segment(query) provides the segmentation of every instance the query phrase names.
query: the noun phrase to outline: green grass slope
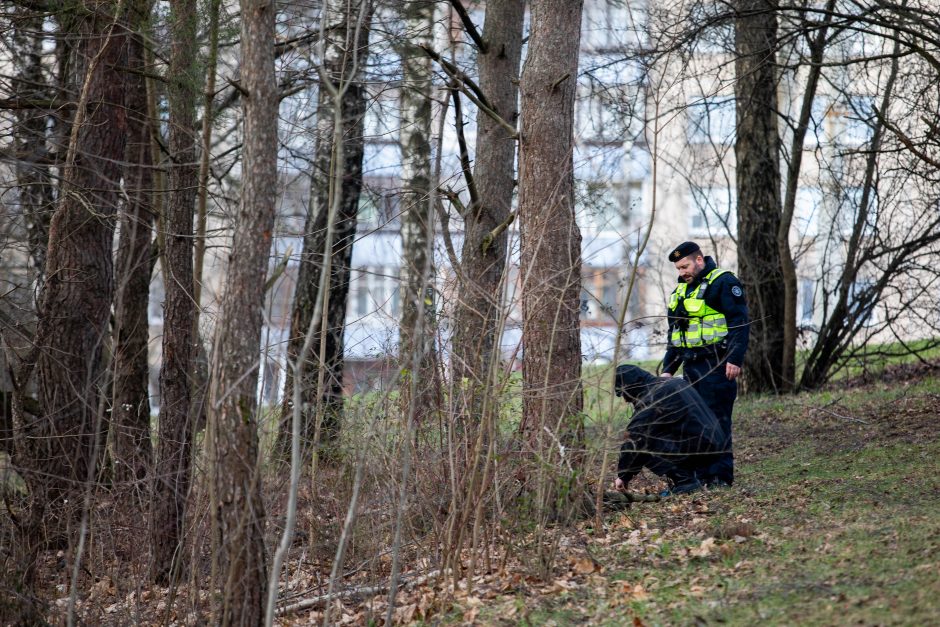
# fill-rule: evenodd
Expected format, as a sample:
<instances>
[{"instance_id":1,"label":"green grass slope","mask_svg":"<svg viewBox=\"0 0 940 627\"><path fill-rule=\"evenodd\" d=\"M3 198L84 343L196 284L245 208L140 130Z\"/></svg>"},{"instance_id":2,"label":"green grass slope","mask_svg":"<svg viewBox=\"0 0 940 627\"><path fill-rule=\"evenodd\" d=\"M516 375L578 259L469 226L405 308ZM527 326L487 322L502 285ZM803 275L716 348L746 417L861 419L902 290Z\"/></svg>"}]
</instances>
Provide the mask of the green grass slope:
<instances>
[{"instance_id":1,"label":"green grass slope","mask_svg":"<svg viewBox=\"0 0 940 627\"><path fill-rule=\"evenodd\" d=\"M520 573L504 572L482 577L469 595L458 595L448 617L457 623L557 625L580 624L615 625L923 625L940 623L940 379L933 370L907 367L877 383L791 397L742 399L735 410L737 481L733 488L679 497L658 503L634 504L628 512L608 515L599 531L586 522L562 541L561 567L554 581L539 581Z\"/></svg>"}]
</instances>

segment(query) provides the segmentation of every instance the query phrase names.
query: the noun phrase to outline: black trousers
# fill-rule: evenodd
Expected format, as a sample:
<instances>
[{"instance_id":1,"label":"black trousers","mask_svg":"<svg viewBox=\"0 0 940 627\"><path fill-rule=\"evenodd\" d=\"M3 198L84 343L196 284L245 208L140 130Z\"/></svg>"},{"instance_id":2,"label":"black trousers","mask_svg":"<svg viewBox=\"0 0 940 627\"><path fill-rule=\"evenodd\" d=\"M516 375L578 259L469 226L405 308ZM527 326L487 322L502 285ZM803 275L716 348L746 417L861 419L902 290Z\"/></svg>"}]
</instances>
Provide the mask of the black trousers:
<instances>
[{"instance_id":1,"label":"black trousers","mask_svg":"<svg viewBox=\"0 0 940 627\"><path fill-rule=\"evenodd\" d=\"M737 393L737 382L728 380L725 373L725 361L717 356L709 356L696 359L683 359L683 368L685 377L716 416L726 436L726 441L721 448L723 452L720 457L707 471L705 477L701 477L707 484L719 481L732 485L734 478L734 467L732 425L732 412Z\"/></svg>"}]
</instances>

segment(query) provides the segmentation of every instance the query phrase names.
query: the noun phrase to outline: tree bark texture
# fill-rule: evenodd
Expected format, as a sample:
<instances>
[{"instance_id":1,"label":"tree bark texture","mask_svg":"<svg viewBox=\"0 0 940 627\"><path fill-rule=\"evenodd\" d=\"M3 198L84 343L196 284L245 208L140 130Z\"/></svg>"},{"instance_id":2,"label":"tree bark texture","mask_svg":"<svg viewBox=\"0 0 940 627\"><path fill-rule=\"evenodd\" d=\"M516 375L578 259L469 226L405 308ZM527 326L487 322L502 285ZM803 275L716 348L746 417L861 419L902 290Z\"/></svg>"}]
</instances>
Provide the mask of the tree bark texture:
<instances>
[{"instance_id":1,"label":"tree bark texture","mask_svg":"<svg viewBox=\"0 0 940 627\"><path fill-rule=\"evenodd\" d=\"M115 273L113 388L111 429L115 475L118 483L142 482L153 461L150 428L149 371L148 352L149 335L148 316L149 287L152 268L151 241L153 233L154 212L153 170L150 133L152 128L148 113L146 80L141 73L146 66L144 44L149 17L149 2L137 2L131 7L129 16L128 65L126 104L128 129L125 162L123 174L127 199L121 216Z\"/></svg>"},{"instance_id":2,"label":"tree bark texture","mask_svg":"<svg viewBox=\"0 0 940 627\"><path fill-rule=\"evenodd\" d=\"M298 383L294 381L292 368L287 369L284 409L280 437L283 444L289 439L294 384L301 385L304 444L311 445L314 439L319 368L325 369L324 385L319 402L322 411L321 444L328 449L336 442L343 417L343 378L345 317L351 270L352 247L355 236L359 201L362 186L363 138L363 119L366 108L366 91L360 77L367 56L370 12L368 7L359 24L363 0L329 0L324 9L327 21L323 64L334 85L351 81L342 98L343 142L343 164L335 164L333 140L334 130L335 100L328 89L319 89L317 115L317 137L311 181L311 196L304 232L304 242L291 321L291 336L287 353L289 361L294 362L300 354L315 309L326 243L330 205L330 181L336 168L342 168L342 180L340 212L336 221L330 255L329 300L324 364L319 362L321 333L314 334L312 354L306 357L303 380ZM356 59L356 76L350 76Z\"/></svg>"},{"instance_id":3,"label":"tree bark texture","mask_svg":"<svg viewBox=\"0 0 940 627\"><path fill-rule=\"evenodd\" d=\"M170 164L168 180L169 184L164 223L165 234L163 258L166 281L166 296L164 306L163 359L160 374L160 430L151 498L151 543L152 549L151 576L162 583L170 580L174 556L184 554L177 549L182 539L186 498L189 490L193 418L190 414L195 347L194 342L193 217L197 188L196 144L198 135L195 113L199 82L196 65L198 24L196 0L170 0L171 45L168 83Z\"/></svg>"},{"instance_id":4,"label":"tree bark texture","mask_svg":"<svg viewBox=\"0 0 940 627\"><path fill-rule=\"evenodd\" d=\"M36 362L41 416L27 428L29 473L28 481L33 501L33 521L41 527L31 530L60 541L68 531L66 524L77 511L78 497L97 463L93 453L101 442L103 419L97 415L102 383L101 353L106 340L113 290L112 246L121 167L128 127L124 101L126 86L126 37L121 16L112 15L118 3L99 4L76 19L75 33L78 37L72 64L79 97L66 160L63 166L59 204L51 220L46 261L46 277L41 296L37 334L38 357Z\"/></svg>"},{"instance_id":5,"label":"tree bark texture","mask_svg":"<svg viewBox=\"0 0 940 627\"><path fill-rule=\"evenodd\" d=\"M461 283L455 316L452 367L453 377L467 397L458 400L458 413L467 413L471 420L481 420L482 400L498 356L494 354L507 252L507 228L492 238L491 233L510 218L515 181L516 138L510 136L508 130L483 111L478 111L473 181L476 187L477 201L470 204L464 217L465 237L461 253ZM497 114L514 125L518 117L518 84L525 0L493 0L487 3L483 34L486 51L478 51L479 85Z\"/></svg>"},{"instance_id":6,"label":"tree bark texture","mask_svg":"<svg viewBox=\"0 0 940 627\"><path fill-rule=\"evenodd\" d=\"M582 2L567 0L534 0L531 4L531 36L521 81L521 126L519 212L521 235L521 282L523 317L523 415L520 430L532 453L547 467L576 467L578 461L572 457L580 443L583 433L579 304L581 281L581 234L575 221L573 189L573 119L577 74ZM557 490L549 487L538 506L544 510L556 502Z\"/></svg>"},{"instance_id":7,"label":"tree bark texture","mask_svg":"<svg viewBox=\"0 0 940 627\"><path fill-rule=\"evenodd\" d=\"M777 0L735 0L735 36L737 55L735 62L736 78L735 87L737 130L735 146L737 194L738 253L740 278L746 290L751 322L751 338L744 368L744 383L749 392L781 391L788 386L783 371L784 299L784 280L777 240L781 212L777 88L775 55L777 34Z\"/></svg>"},{"instance_id":8,"label":"tree bark texture","mask_svg":"<svg viewBox=\"0 0 940 627\"><path fill-rule=\"evenodd\" d=\"M241 0L241 82L247 96L243 99L244 130L241 196L213 351L209 398L209 423L213 526L216 537L215 583L223 597L218 622L223 625L257 625L263 622L267 574L265 562L263 503L261 497L258 452L257 389L265 279L275 218L278 95L274 68L275 5L267 0Z\"/></svg>"},{"instance_id":9,"label":"tree bark texture","mask_svg":"<svg viewBox=\"0 0 940 627\"><path fill-rule=\"evenodd\" d=\"M401 308L399 354L402 376L400 398L404 413L410 411L412 389L415 395L413 402L419 424L435 405L435 369L433 271L430 247L432 211L431 198L431 97L432 83L431 60L419 46L431 47L435 2L431 0L408 0L402 4L401 13L406 31L406 39L401 48L402 80L400 99L401 121L399 133L402 161L401 231L403 256L400 274Z\"/></svg>"}]
</instances>

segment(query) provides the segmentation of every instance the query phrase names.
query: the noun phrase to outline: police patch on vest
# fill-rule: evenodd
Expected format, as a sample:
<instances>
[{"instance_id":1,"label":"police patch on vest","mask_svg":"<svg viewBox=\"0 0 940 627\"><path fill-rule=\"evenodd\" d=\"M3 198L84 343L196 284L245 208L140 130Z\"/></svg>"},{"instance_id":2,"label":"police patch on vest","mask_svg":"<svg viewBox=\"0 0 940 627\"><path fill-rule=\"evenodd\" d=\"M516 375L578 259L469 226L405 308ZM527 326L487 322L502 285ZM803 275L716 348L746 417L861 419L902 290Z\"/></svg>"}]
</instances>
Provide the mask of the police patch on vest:
<instances>
[{"instance_id":1,"label":"police patch on vest","mask_svg":"<svg viewBox=\"0 0 940 627\"><path fill-rule=\"evenodd\" d=\"M743 293L741 287L739 286L733 286L731 290L732 294L737 297L741 297Z\"/></svg>"}]
</instances>

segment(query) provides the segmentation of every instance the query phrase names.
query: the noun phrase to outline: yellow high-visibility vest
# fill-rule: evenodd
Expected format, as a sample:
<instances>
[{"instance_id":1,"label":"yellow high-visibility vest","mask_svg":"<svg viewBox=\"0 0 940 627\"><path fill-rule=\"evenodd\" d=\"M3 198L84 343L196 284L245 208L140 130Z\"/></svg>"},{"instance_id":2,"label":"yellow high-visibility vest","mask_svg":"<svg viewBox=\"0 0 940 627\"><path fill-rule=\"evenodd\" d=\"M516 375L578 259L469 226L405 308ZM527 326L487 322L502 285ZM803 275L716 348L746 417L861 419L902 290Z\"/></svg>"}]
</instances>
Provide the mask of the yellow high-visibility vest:
<instances>
[{"instance_id":1,"label":"yellow high-visibility vest","mask_svg":"<svg viewBox=\"0 0 940 627\"><path fill-rule=\"evenodd\" d=\"M688 328L684 330L676 327L671 330L669 341L673 347L687 348L698 347L718 343L728 335L728 325L724 314L707 305L704 299L708 285L727 271L716 268L709 273L690 295L686 296L687 283L680 283L672 293L669 304L669 310L675 312L681 301L688 315Z\"/></svg>"}]
</instances>

